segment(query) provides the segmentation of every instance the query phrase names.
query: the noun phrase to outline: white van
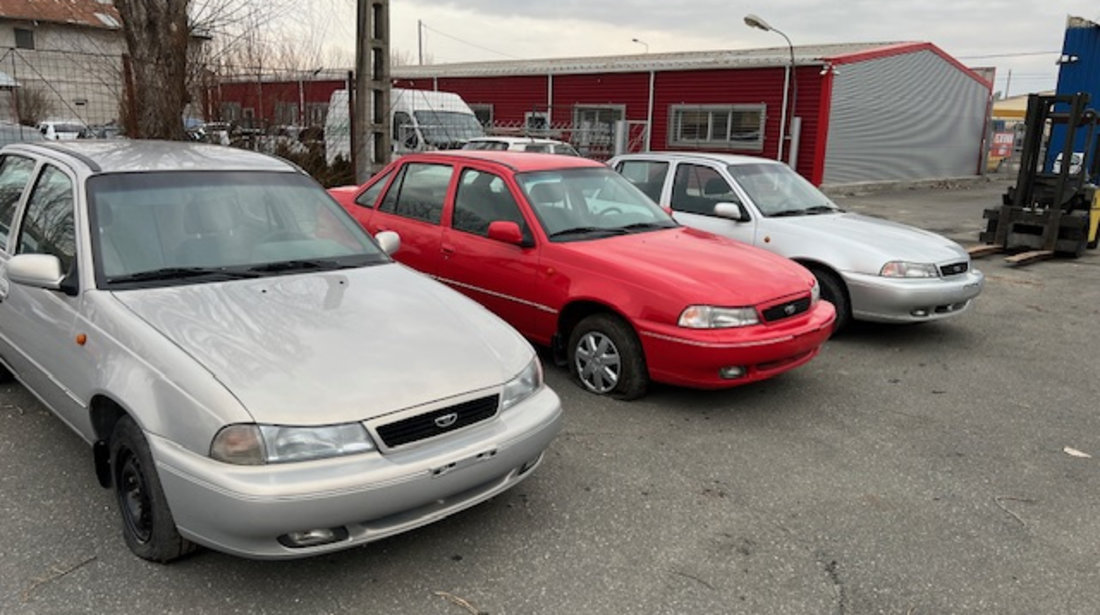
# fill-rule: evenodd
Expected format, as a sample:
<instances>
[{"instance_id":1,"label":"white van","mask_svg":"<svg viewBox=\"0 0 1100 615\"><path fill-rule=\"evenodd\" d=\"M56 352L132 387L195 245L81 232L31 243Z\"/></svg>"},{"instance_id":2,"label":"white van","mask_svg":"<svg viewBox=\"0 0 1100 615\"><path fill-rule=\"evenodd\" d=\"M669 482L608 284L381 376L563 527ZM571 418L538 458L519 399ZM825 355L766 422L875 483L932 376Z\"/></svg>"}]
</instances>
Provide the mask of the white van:
<instances>
[{"instance_id":1,"label":"white van","mask_svg":"<svg viewBox=\"0 0 1100 615\"><path fill-rule=\"evenodd\" d=\"M456 93L425 90L415 90L392 88L390 96L390 117L392 128L392 150L396 154L418 151L461 148L468 139L484 136L484 129L469 106ZM325 128L326 161L330 166L339 155L350 159L350 128L348 94L346 89L339 89L331 94Z\"/></svg>"}]
</instances>

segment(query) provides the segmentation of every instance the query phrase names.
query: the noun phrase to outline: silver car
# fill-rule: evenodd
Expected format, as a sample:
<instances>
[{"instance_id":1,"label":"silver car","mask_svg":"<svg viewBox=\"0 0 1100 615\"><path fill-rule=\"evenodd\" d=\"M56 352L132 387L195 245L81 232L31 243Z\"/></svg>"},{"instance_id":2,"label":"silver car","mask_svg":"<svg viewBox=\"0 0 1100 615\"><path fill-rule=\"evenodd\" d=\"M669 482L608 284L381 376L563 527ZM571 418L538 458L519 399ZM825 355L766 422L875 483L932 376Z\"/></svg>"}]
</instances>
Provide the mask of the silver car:
<instances>
[{"instance_id":1,"label":"silver car","mask_svg":"<svg viewBox=\"0 0 1100 615\"><path fill-rule=\"evenodd\" d=\"M899 223L843 211L811 184L783 163L755 157L704 153L653 153L622 155L608 162L657 203L672 209L674 217L683 224L739 240L795 260L810 269L818 279L823 298L835 304L838 329L852 319L883 322L923 322L952 317L967 311L984 286L984 275L972 267L968 253L955 242L936 234Z\"/></svg>"},{"instance_id":2,"label":"silver car","mask_svg":"<svg viewBox=\"0 0 1100 615\"><path fill-rule=\"evenodd\" d=\"M545 384L533 347L511 328L471 300L390 260L400 238L389 232L372 239L307 174L276 158L212 145L138 141L75 142L9 145L0 151L0 371L17 378L92 446L96 473L101 485L115 488L126 544L140 557L165 563L200 545L249 558L294 558L346 548L422 526L497 495L530 475L561 426L560 400Z\"/></svg>"}]
</instances>

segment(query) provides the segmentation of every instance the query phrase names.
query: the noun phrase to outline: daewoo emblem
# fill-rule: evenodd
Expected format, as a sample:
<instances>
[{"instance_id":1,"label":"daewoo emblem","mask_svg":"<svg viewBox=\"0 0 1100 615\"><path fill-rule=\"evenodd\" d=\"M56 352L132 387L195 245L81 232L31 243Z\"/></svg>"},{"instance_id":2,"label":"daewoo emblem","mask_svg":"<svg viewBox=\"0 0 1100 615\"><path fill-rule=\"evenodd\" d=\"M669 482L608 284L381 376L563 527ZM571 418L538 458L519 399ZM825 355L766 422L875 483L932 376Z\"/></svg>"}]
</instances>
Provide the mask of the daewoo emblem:
<instances>
[{"instance_id":1,"label":"daewoo emblem","mask_svg":"<svg viewBox=\"0 0 1100 615\"><path fill-rule=\"evenodd\" d=\"M457 421L458 413L451 413L439 416L434 419L435 425L440 428L446 428L452 426Z\"/></svg>"},{"instance_id":2,"label":"daewoo emblem","mask_svg":"<svg viewBox=\"0 0 1100 615\"><path fill-rule=\"evenodd\" d=\"M783 310L785 314L789 316L794 314L797 308L794 304L789 304L784 306Z\"/></svg>"}]
</instances>

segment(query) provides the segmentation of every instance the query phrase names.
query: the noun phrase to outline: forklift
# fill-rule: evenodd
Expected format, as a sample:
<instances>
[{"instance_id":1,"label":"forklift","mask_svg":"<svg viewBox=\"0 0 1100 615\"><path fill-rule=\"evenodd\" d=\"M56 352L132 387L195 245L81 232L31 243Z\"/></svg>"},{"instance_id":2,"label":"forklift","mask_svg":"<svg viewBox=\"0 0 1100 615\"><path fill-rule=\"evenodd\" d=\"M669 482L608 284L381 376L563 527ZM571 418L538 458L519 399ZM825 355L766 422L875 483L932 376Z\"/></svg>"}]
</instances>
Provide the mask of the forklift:
<instances>
[{"instance_id":1,"label":"forklift","mask_svg":"<svg viewBox=\"0 0 1100 615\"><path fill-rule=\"evenodd\" d=\"M1100 161L1097 129L1100 125L1096 110L1089 108L1089 93L1080 92L1068 95L1029 95L1026 124L1016 185L1009 188L1003 196L1001 207L987 209L982 213L988 228L979 235L983 244L969 249L971 256L975 258L1002 251L1014 252L1004 260L1013 265L1025 264L1057 255L1076 257L1083 255L1086 248L1096 248L1100 215L1100 191L1096 184L1100 179ZM1058 126L1064 127L1064 143L1059 153L1051 152L1049 146Z\"/></svg>"}]
</instances>

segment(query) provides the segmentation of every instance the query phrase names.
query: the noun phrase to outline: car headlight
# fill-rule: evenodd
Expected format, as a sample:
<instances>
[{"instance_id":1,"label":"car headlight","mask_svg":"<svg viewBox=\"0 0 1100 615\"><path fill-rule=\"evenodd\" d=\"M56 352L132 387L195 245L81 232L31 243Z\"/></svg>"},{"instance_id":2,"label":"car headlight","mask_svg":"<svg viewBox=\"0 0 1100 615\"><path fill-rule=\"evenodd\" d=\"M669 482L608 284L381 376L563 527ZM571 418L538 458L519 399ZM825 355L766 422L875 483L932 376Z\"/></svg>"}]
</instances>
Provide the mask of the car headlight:
<instances>
[{"instance_id":1,"label":"car headlight","mask_svg":"<svg viewBox=\"0 0 1100 615\"><path fill-rule=\"evenodd\" d=\"M711 306L698 305L687 307L679 317L678 326L695 329L728 328L748 326L758 324L759 320L755 308L748 307L728 308Z\"/></svg>"},{"instance_id":2,"label":"car headlight","mask_svg":"<svg viewBox=\"0 0 1100 615\"><path fill-rule=\"evenodd\" d=\"M500 401L500 409L503 411L519 403L536 392L543 385L543 375L540 363L537 356L515 377L503 385Z\"/></svg>"},{"instance_id":3,"label":"car headlight","mask_svg":"<svg viewBox=\"0 0 1100 615\"><path fill-rule=\"evenodd\" d=\"M811 305L815 305L819 302L821 294L820 284L818 282L815 277L813 281L810 292L811 294Z\"/></svg>"},{"instance_id":4,"label":"car headlight","mask_svg":"<svg viewBox=\"0 0 1100 615\"><path fill-rule=\"evenodd\" d=\"M935 265L930 263L917 263L901 261L893 261L885 264L880 271L880 275L884 277L899 278L929 278L938 277L939 274Z\"/></svg>"},{"instance_id":5,"label":"car headlight","mask_svg":"<svg viewBox=\"0 0 1100 615\"><path fill-rule=\"evenodd\" d=\"M220 461L242 465L257 465L267 463L279 463L310 460L357 454L375 450L375 445L361 423L348 423L336 425L312 427L301 427L247 424L230 425L220 430L212 442L210 456Z\"/></svg>"}]
</instances>

